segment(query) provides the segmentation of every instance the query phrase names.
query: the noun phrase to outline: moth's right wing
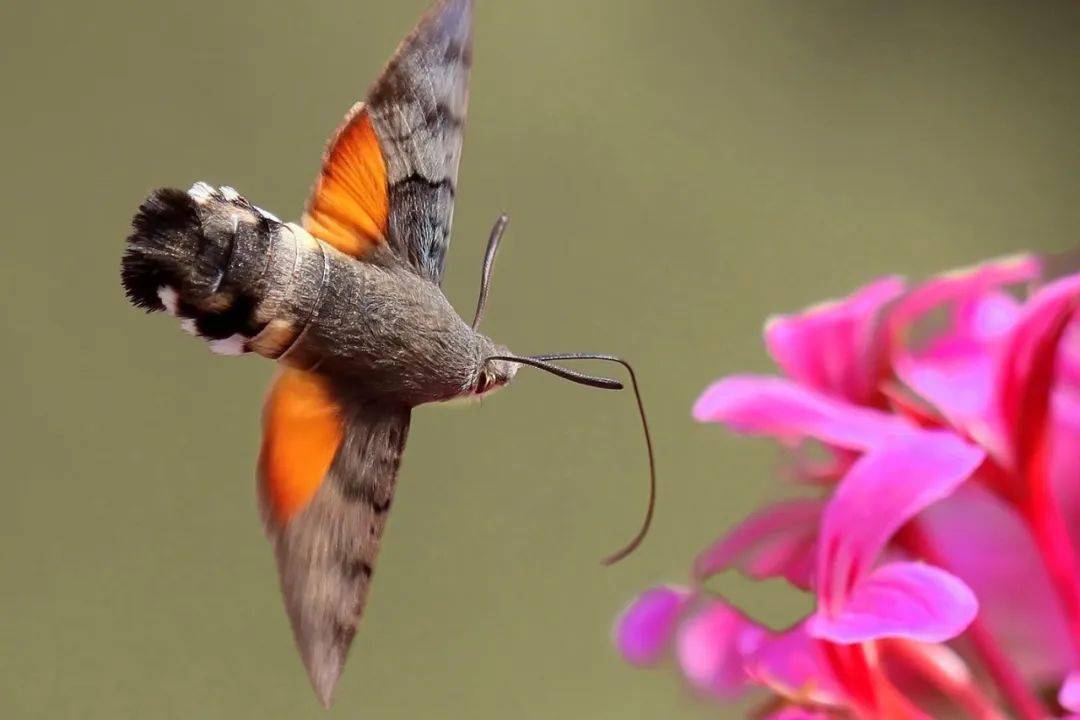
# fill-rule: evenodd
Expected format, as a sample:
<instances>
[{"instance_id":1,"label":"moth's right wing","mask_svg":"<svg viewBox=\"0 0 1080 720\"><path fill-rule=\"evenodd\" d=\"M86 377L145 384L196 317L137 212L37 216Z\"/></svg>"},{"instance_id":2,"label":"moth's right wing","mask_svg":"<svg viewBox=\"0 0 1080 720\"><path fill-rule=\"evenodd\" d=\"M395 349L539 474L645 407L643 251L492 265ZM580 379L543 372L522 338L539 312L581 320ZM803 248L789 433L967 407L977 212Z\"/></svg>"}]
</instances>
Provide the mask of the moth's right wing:
<instances>
[{"instance_id":1,"label":"moth's right wing","mask_svg":"<svg viewBox=\"0 0 1080 720\"><path fill-rule=\"evenodd\" d=\"M274 544L283 597L296 642L313 686L322 703L328 707L366 603L386 520L393 498L399 464L408 431L411 411L407 408L341 403L317 376L286 368L274 386L264 409L264 438L259 467L259 495L268 534Z\"/></svg>"}]
</instances>

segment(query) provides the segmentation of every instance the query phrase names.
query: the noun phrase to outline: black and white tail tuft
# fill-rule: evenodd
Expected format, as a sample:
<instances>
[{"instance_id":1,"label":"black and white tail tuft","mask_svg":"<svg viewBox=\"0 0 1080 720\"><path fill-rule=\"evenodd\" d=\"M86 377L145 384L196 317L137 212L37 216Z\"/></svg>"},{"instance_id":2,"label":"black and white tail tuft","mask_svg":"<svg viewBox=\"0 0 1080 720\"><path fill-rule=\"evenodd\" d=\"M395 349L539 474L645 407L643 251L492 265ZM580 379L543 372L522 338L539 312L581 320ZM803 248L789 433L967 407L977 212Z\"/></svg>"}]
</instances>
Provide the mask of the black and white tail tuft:
<instances>
[{"instance_id":1,"label":"black and white tail tuft","mask_svg":"<svg viewBox=\"0 0 1080 720\"><path fill-rule=\"evenodd\" d=\"M201 181L186 192L173 188L156 189L140 207L132 222L133 229L122 263L122 283L128 298L136 306L151 311L165 311L181 318L184 329L209 341L213 351L224 354L241 354L250 350L249 343L266 325L258 319L256 310L266 292L260 281L266 273L276 234L284 227L278 219L248 202L230 187L215 189Z\"/></svg>"}]
</instances>

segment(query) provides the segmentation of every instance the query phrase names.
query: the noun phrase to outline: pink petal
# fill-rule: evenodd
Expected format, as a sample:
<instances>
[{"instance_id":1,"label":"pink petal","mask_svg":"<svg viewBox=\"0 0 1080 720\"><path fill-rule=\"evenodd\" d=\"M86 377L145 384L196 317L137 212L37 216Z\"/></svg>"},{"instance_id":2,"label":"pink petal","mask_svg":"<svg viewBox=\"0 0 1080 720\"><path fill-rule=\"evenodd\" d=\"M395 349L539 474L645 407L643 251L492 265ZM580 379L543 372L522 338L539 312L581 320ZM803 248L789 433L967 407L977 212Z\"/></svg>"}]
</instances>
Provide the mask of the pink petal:
<instances>
[{"instance_id":1,"label":"pink petal","mask_svg":"<svg viewBox=\"0 0 1080 720\"><path fill-rule=\"evenodd\" d=\"M821 610L810 619L808 629L809 635L840 644L850 644L885 638L902 638L929 643L942 642L957 636L974 620L978 610L978 604L974 594L962 581L947 572L921 563L899 562L881 566L859 582L836 614Z\"/></svg>"},{"instance_id":2,"label":"pink petal","mask_svg":"<svg viewBox=\"0 0 1080 720\"><path fill-rule=\"evenodd\" d=\"M818 711L813 711L799 707L791 706L783 708L779 711L766 716L765 720L830 720L830 717L834 717Z\"/></svg>"},{"instance_id":3,"label":"pink petal","mask_svg":"<svg viewBox=\"0 0 1080 720\"><path fill-rule=\"evenodd\" d=\"M1045 446L1049 436L1050 400L1055 379L1055 369L1061 342L1080 301L1080 274L1063 278L1043 288L1029 300L1009 339L1001 359L999 400L1002 416L1012 441L1013 465L1028 482L1048 482Z\"/></svg>"},{"instance_id":4,"label":"pink petal","mask_svg":"<svg viewBox=\"0 0 1080 720\"><path fill-rule=\"evenodd\" d=\"M804 623L782 633L765 638L754 653L747 656L745 668L751 679L767 687L779 695L799 703L811 702L820 705L839 707L845 705L846 695L833 673L819 641L809 636Z\"/></svg>"},{"instance_id":5,"label":"pink petal","mask_svg":"<svg viewBox=\"0 0 1080 720\"><path fill-rule=\"evenodd\" d=\"M1058 361L1058 373L1062 384L1074 392L1080 393L1080 322L1073 322L1062 339Z\"/></svg>"},{"instance_id":6,"label":"pink petal","mask_svg":"<svg viewBox=\"0 0 1080 720\"><path fill-rule=\"evenodd\" d=\"M986 692L985 684L986 678L974 674L961 655L944 643L924 643L901 639L892 639L873 643L879 652L879 661L883 667L887 667L890 678L896 687L903 688L906 693L918 701L933 703L932 696L939 693L950 699L964 715L987 720L1004 720L1005 716L1000 712L994 700Z\"/></svg>"},{"instance_id":7,"label":"pink petal","mask_svg":"<svg viewBox=\"0 0 1080 720\"><path fill-rule=\"evenodd\" d=\"M930 280L912 291L893 308L889 318L890 334L895 342L905 336L917 320L931 310L948 303L958 302L963 303L997 291L1004 286L1029 281L1037 278L1041 271L1041 264L1035 256L1022 255L987 262L971 268L952 272Z\"/></svg>"},{"instance_id":8,"label":"pink petal","mask_svg":"<svg viewBox=\"0 0 1080 720\"><path fill-rule=\"evenodd\" d=\"M909 357L898 359L894 366L901 380L924 399L934 405L954 426L964 427L973 420L979 420L990 406L994 384L993 359L982 346L971 342L956 342L946 349L938 350L932 357L916 360Z\"/></svg>"},{"instance_id":9,"label":"pink petal","mask_svg":"<svg viewBox=\"0 0 1080 720\"><path fill-rule=\"evenodd\" d=\"M951 426L961 430L998 456L1008 453L999 415L994 403L997 375L994 353L986 346L970 338L958 337L947 343L940 343L933 351L918 357L912 354L900 354L894 360L894 370L901 381L938 410Z\"/></svg>"},{"instance_id":10,"label":"pink petal","mask_svg":"<svg viewBox=\"0 0 1080 720\"><path fill-rule=\"evenodd\" d=\"M946 682L956 687L975 687L976 681L970 669L963 658L946 644L938 643L925 643L902 639L891 639L880 643L878 647L886 663L896 666L896 670L911 675L919 675L936 678L938 682Z\"/></svg>"},{"instance_id":11,"label":"pink petal","mask_svg":"<svg viewBox=\"0 0 1080 720\"><path fill-rule=\"evenodd\" d=\"M919 525L942 566L965 582L979 598L980 619L1029 682L1040 686L1056 682L1068 668L1071 645L1063 612L1026 525L1011 505L979 483L967 483L950 497L934 505L920 516Z\"/></svg>"},{"instance_id":12,"label":"pink petal","mask_svg":"<svg viewBox=\"0 0 1080 720\"><path fill-rule=\"evenodd\" d=\"M1058 699L1059 703L1066 709L1072 712L1080 712L1080 673L1074 671L1068 675L1059 692Z\"/></svg>"},{"instance_id":13,"label":"pink petal","mask_svg":"<svg viewBox=\"0 0 1080 720\"><path fill-rule=\"evenodd\" d=\"M716 696L729 698L737 695L747 686L748 678L743 668L744 654L753 651L765 635L765 631L744 617L734 609L721 602L711 602L695 615L684 622L679 631L677 641L677 655L684 674L694 686Z\"/></svg>"},{"instance_id":14,"label":"pink petal","mask_svg":"<svg viewBox=\"0 0 1080 720\"><path fill-rule=\"evenodd\" d=\"M1016 301L1000 290L1002 286L1030 280L1038 276L1041 268L1037 259L1029 255L992 262L931 280L913 291L896 305L889 318L894 370L901 381L934 406L952 426L966 433L998 458L1007 457L1008 448L995 398L998 375L995 359L1003 339L1019 318L1020 308ZM914 350L909 341L916 325L927 313L947 305L951 312L950 323L924 350Z\"/></svg>"},{"instance_id":15,"label":"pink petal","mask_svg":"<svg viewBox=\"0 0 1080 720\"><path fill-rule=\"evenodd\" d=\"M614 633L614 639L618 650L627 661L638 666L647 666L659 662L663 657L674 634L678 617L691 596L690 592L682 588L672 587L658 587L646 591L628 606L617 621Z\"/></svg>"},{"instance_id":16,"label":"pink petal","mask_svg":"<svg viewBox=\"0 0 1080 720\"><path fill-rule=\"evenodd\" d=\"M1007 445L995 399L998 372L996 358L1004 339L1020 317L1021 305L1004 293L994 292L966 299L954 313L953 327L932 342L928 348L919 352L898 350L894 356L893 367L899 379L937 409L952 426L961 430L998 456L1007 453Z\"/></svg>"},{"instance_id":17,"label":"pink petal","mask_svg":"<svg viewBox=\"0 0 1080 720\"><path fill-rule=\"evenodd\" d=\"M694 575L699 581L735 566L750 577L757 579L781 576L797 587L808 589L813 566L817 534L824 501L819 499L805 499L778 503L759 510L738 525L696 558L694 565Z\"/></svg>"},{"instance_id":18,"label":"pink petal","mask_svg":"<svg viewBox=\"0 0 1080 720\"><path fill-rule=\"evenodd\" d=\"M992 343L1004 337L1012 328L1020 317L1022 305L1011 296L1004 292L990 292L967 303L958 308L955 321L964 336L986 343Z\"/></svg>"},{"instance_id":19,"label":"pink petal","mask_svg":"<svg viewBox=\"0 0 1080 720\"><path fill-rule=\"evenodd\" d=\"M766 325L765 341L771 355L788 376L825 393L860 404L869 402L875 386L880 365L879 358L880 346L875 340L880 310L903 292L904 284L899 277L887 277L861 288L847 298L822 304L797 315L782 316L770 319Z\"/></svg>"},{"instance_id":20,"label":"pink petal","mask_svg":"<svg viewBox=\"0 0 1080 720\"><path fill-rule=\"evenodd\" d=\"M1052 486L1066 523L1072 533L1074 542L1080 547L1080 466L1080 389L1059 388L1053 398L1050 471Z\"/></svg>"},{"instance_id":21,"label":"pink petal","mask_svg":"<svg viewBox=\"0 0 1080 720\"><path fill-rule=\"evenodd\" d=\"M894 437L910 431L911 426L897 418L874 410L862 408L836 400L787 380L760 376L732 376L715 383L704 392L694 406L693 417L700 422L716 422L725 424L737 432L791 438L812 437L830 445L851 449L865 450L882 445Z\"/></svg>"},{"instance_id":22,"label":"pink petal","mask_svg":"<svg viewBox=\"0 0 1080 720\"><path fill-rule=\"evenodd\" d=\"M824 514L818 549L817 580L820 604L829 612L838 611L847 595L868 571L889 539L901 526L928 506L952 493L982 462L985 453L950 433L942 431L919 431L864 456L855 462L836 490Z\"/></svg>"}]
</instances>

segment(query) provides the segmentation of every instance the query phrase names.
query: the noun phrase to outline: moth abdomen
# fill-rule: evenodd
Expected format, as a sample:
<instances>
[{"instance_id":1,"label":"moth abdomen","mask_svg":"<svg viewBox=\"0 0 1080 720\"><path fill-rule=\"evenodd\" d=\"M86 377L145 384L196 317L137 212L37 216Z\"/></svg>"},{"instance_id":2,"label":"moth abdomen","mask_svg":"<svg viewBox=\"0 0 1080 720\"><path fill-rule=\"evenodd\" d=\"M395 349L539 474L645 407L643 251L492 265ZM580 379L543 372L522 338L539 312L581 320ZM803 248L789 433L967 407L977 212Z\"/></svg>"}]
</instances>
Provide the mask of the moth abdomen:
<instances>
[{"instance_id":1,"label":"moth abdomen","mask_svg":"<svg viewBox=\"0 0 1080 720\"><path fill-rule=\"evenodd\" d=\"M164 302L159 296L159 288L165 286L180 287L189 263L184 258L193 258L197 253L196 243L198 238L199 226L196 207L193 200L186 192L173 188L161 188L153 192L142 204L132 220L133 233L128 237L128 246L122 260L122 283L128 299L136 306L152 312L166 309Z\"/></svg>"},{"instance_id":2,"label":"moth abdomen","mask_svg":"<svg viewBox=\"0 0 1080 720\"><path fill-rule=\"evenodd\" d=\"M291 343L314 306L324 274L322 248L301 229L286 224L247 201L230 187L215 189L204 183L197 183L187 192L166 187L153 192L136 213L122 268L123 287L132 303L150 311L166 311L181 318L184 329L209 341L213 350L223 354L240 354L253 351L276 359Z\"/></svg>"}]
</instances>

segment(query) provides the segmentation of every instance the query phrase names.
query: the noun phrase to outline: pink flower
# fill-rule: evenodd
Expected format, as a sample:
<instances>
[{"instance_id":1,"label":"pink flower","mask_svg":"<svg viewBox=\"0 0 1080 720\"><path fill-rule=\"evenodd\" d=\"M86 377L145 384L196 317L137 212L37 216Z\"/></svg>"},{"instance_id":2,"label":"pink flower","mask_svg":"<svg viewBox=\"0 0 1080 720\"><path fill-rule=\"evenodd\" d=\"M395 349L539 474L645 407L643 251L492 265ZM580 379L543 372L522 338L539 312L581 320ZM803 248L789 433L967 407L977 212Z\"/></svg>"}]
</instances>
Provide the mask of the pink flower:
<instances>
[{"instance_id":1,"label":"pink flower","mask_svg":"<svg viewBox=\"0 0 1080 720\"><path fill-rule=\"evenodd\" d=\"M787 376L806 386L859 405L875 405L879 397L880 374L885 371L887 359L879 317L883 308L904 293L904 283L899 277L888 277L870 284L843 300L824 303L799 315L773 317L766 323L765 342L771 356Z\"/></svg>"},{"instance_id":2,"label":"pink flower","mask_svg":"<svg viewBox=\"0 0 1080 720\"><path fill-rule=\"evenodd\" d=\"M1047 716L1030 683L1060 687L1062 707L1080 706L1080 674L1065 674L1080 667L1080 576L1071 532L1080 537L1080 274L1064 278L1037 290L1025 303L1005 291L1006 286L1035 281L1040 265L1024 256L941 277L907 292L899 278L880 279L840 301L769 321L765 334L768 350L788 377L733 376L707 388L694 407L695 420L721 423L740 433L772 436L791 452L800 478L813 480L822 496L779 502L756 512L697 556L692 570L695 584L732 567L755 579L777 576L814 595L816 610L788 632L773 633L698 587L666 591L662 622L639 623L657 603L653 590L631 605L616 628L617 644L631 662L648 625L648 665L674 655L691 686L720 698L755 687L766 688L783 700L773 718L849 717L884 718L928 717L920 704L933 694L946 697L959 712L978 717L1004 717L966 664L977 660L1017 714L1028 720ZM812 444L826 451L828 462L809 462L803 449Z\"/></svg>"},{"instance_id":3,"label":"pink flower","mask_svg":"<svg viewBox=\"0 0 1080 720\"><path fill-rule=\"evenodd\" d=\"M629 662L642 667L658 664L674 655L688 681L701 692L718 697L733 697L746 688L750 680L742 660L755 650L767 632L726 604L681 587L662 586L646 591L625 610L617 623L614 638L618 649Z\"/></svg>"},{"instance_id":4,"label":"pink flower","mask_svg":"<svg viewBox=\"0 0 1080 720\"><path fill-rule=\"evenodd\" d=\"M666 651L668 643L676 628L676 623L685 604L690 599L691 593L685 589L674 587L658 587L643 593L624 614L619 624L622 629L616 636L616 643L621 654L632 664L646 666L660 661Z\"/></svg>"},{"instance_id":5,"label":"pink flower","mask_svg":"<svg viewBox=\"0 0 1080 720\"><path fill-rule=\"evenodd\" d=\"M1080 712L1080 674L1075 673L1071 673L1066 679L1061 688L1059 694L1059 703L1066 709L1073 712Z\"/></svg>"},{"instance_id":6,"label":"pink flower","mask_svg":"<svg viewBox=\"0 0 1080 720\"><path fill-rule=\"evenodd\" d=\"M700 581L732 567L737 568L750 578L761 579L778 576L804 590L810 590L814 564L814 555L821 515L826 503L821 499L814 498L781 502L767 507L752 515L706 550L699 554L694 563L694 577Z\"/></svg>"},{"instance_id":7,"label":"pink flower","mask_svg":"<svg viewBox=\"0 0 1080 720\"><path fill-rule=\"evenodd\" d=\"M896 532L929 505L950 495L982 462L984 453L952 435L940 432L913 431L908 435L860 457L841 481L827 507L819 533L816 582L818 609L807 624L810 635L844 645L884 638L902 638L924 642L940 642L959 635L974 618L978 607L974 595L961 580L938 568L918 562L891 562L873 568L873 563Z\"/></svg>"},{"instance_id":8,"label":"pink flower","mask_svg":"<svg viewBox=\"0 0 1080 720\"><path fill-rule=\"evenodd\" d=\"M617 643L630 660L642 655L625 649L649 646L648 661L660 661L662 654L656 651L676 636L677 655L685 676L696 687L722 697L741 691L752 679L789 698L827 707L846 707L872 717L889 704L888 679L868 660L855 657L863 652L862 643L889 637L934 642L955 637L973 620L978 606L973 594L960 580L939 569L917 562L875 562L895 531L926 506L953 491L982 461L982 452L949 434L914 430L865 455L851 467L824 513L816 554L818 611L795 630L775 636L723 603L702 599L687 607L688 592L665 589L649 591L626 611L616 631ZM791 503L784 512L765 516L769 519L814 517L814 506ZM828 651L832 643L848 648L843 651Z\"/></svg>"}]
</instances>

